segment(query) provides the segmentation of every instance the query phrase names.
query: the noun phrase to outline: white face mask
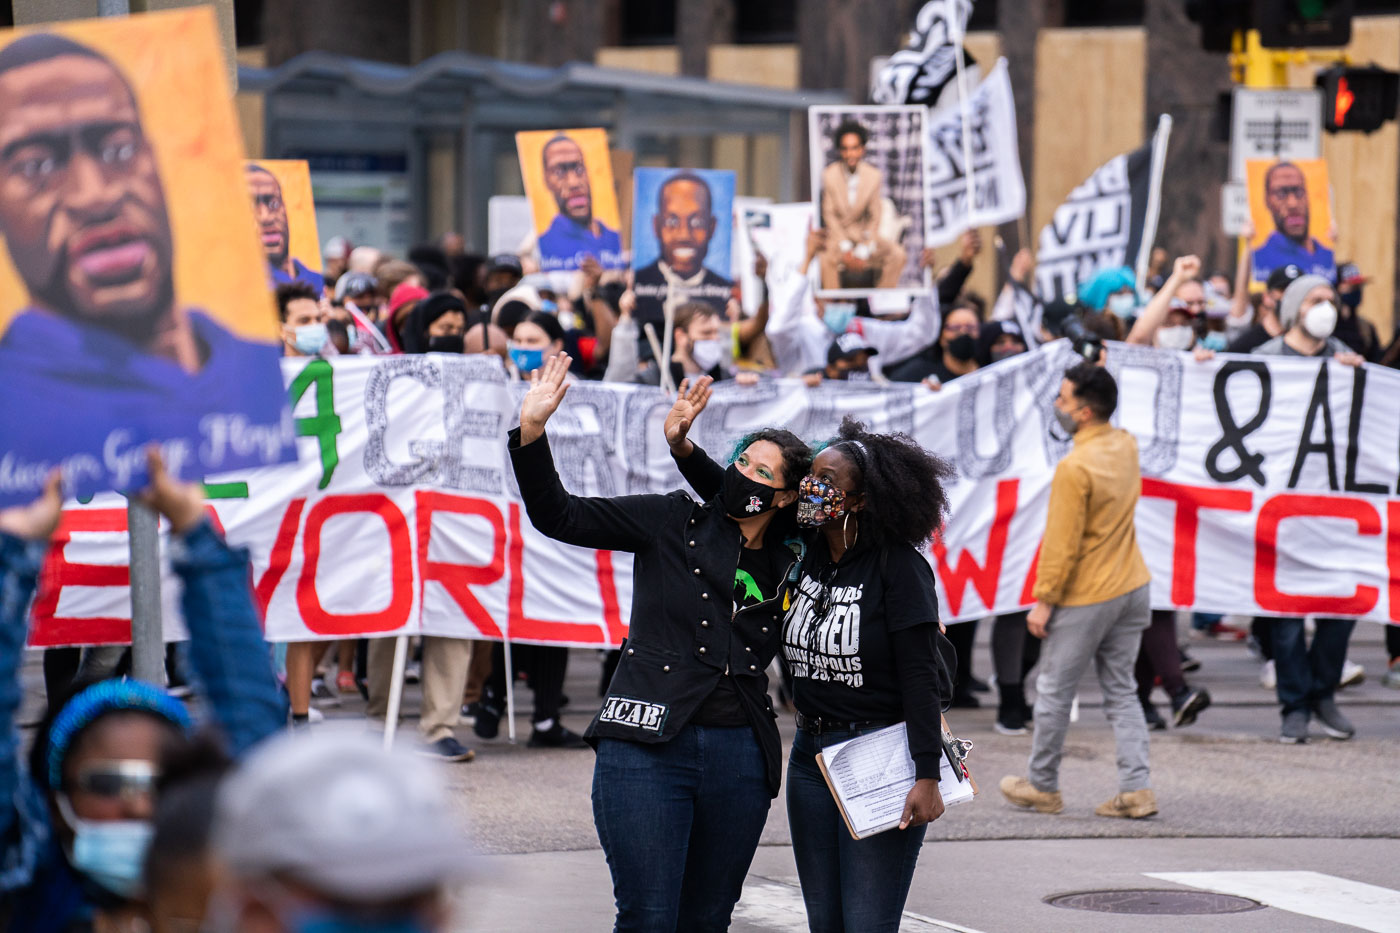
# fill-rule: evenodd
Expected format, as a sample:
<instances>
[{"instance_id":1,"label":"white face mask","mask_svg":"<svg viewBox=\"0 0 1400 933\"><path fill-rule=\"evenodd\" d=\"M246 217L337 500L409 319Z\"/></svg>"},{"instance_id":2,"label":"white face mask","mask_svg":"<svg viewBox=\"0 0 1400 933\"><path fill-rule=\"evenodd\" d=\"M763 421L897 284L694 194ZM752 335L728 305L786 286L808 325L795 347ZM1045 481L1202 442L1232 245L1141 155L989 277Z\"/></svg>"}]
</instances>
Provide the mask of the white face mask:
<instances>
[{"instance_id":1,"label":"white face mask","mask_svg":"<svg viewBox=\"0 0 1400 933\"><path fill-rule=\"evenodd\" d=\"M697 365L704 371L709 371L719 364L724 357L725 349L725 341L717 339L694 340L691 350L691 355Z\"/></svg>"},{"instance_id":2,"label":"white face mask","mask_svg":"<svg viewBox=\"0 0 1400 933\"><path fill-rule=\"evenodd\" d=\"M1107 307L1112 313L1121 318L1131 317L1137 306L1137 301L1134 295L1127 293L1119 293L1108 296Z\"/></svg>"},{"instance_id":3,"label":"white face mask","mask_svg":"<svg viewBox=\"0 0 1400 933\"><path fill-rule=\"evenodd\" d=\"M1157 331L1156 340L1159 347L1164 349L1181 351L1190 349L1195 344L1195 337L1193 329L1188 325L1175 325L1177 326L1162 327Z\"/></svg>"},{"instance_id":4,"label":"white face mask","mask_svg":"<svg viewBox=\"0 0 1400 933\"><path fill-rule=\"evenodd\" d=\"M1303 329L1311 336L1322 341L1332 335L1336 327L1338 319L1338 310L1331 301L1324 301L1307 309L1303 321Z\"/></svg>"}]
</instances>

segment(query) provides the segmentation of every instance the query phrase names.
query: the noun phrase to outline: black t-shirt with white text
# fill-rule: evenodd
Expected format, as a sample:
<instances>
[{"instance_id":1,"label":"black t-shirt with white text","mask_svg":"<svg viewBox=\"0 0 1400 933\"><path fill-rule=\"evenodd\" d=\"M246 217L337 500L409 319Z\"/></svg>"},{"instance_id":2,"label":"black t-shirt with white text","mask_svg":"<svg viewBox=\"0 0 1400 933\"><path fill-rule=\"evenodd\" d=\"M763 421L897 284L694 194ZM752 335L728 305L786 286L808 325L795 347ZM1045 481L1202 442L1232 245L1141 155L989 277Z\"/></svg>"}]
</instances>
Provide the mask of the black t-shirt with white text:
<instances>
[{"instance_id":1,"label":"black t-shirt with white text","mask_svg":"<svg viewBox=\"0 0 1400 933\"><path fill-rule=\"evenodd\" d=\"M817 534L803 565L793 602L784 621L782 652L794 680L794 702L802 715L840 722L866 721L895 722L905 720L905 706L891 635L925 624L938 626L938 605L933 574L928 562L910 545L891 545L882 549L869 546L859 538L838 563L832 563L824 534Z\"/></svg>"}]
</instances>

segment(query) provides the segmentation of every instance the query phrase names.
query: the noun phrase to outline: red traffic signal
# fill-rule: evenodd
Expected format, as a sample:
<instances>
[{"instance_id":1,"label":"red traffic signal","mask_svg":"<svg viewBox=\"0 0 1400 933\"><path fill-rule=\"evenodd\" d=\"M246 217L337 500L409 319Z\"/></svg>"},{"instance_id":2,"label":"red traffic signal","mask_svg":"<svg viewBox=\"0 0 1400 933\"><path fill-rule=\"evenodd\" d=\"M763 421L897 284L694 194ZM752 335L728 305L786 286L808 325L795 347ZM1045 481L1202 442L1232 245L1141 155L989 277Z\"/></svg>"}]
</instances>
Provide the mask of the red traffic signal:
<instances>
[{"instance_id":1,"label":"red traffic signal","mask_svg":"<svg viewBox=\"0 0 1400 933\"><path fill-rule=\"evenodd\" d=\"M1357 131L1369 133L1379 129L1386 121L1397 117L1397 91L1400 87L1400 74L1376 66L1360 67L1339 66L1320 72L1315 84L1324 91L1324 128L1330 132Z\"/></svg>"}]
</instances>

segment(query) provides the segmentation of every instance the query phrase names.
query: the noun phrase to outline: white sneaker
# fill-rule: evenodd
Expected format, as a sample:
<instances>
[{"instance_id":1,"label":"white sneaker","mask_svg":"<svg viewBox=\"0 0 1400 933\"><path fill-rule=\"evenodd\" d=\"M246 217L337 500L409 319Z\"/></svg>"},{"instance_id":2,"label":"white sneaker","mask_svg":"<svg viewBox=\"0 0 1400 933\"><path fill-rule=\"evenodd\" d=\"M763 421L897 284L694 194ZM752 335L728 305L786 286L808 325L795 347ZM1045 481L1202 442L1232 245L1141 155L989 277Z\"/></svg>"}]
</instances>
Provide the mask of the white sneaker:
<instances>
[{"instance_id":1,"label":"white sneaker","mask_svg":"<svg viewBox=\"0 0 1400 933\"><path fill-rule=\"evenodd\" d=\"M1263 689L1274 690L1277 686L1277 681L1275 663L1273 660L1267 660L1261 667L1259 679L1260 685Z\"/></svg>"},{"instance_id":2,"label":"white sneaker","mask_svg":"<svg viewBox=\"0 0 1400 933\"><path fill-rule=\"evenodd\" d=\"M320 723L325 719L324 714L318 709L314 707L308 707L308 723Z\"/></svg>"},{"instance_id":3,"label":"white sneaker","mask_svg":"<svg viewBox=\"0 0 1400 933\"><path fill-rule=\"evenodd\" d=\"M1343 665L1338 687L1356 686L1365 680L1365 670L1362 665L1346 659Z\"/></svg>"}]
</instances>

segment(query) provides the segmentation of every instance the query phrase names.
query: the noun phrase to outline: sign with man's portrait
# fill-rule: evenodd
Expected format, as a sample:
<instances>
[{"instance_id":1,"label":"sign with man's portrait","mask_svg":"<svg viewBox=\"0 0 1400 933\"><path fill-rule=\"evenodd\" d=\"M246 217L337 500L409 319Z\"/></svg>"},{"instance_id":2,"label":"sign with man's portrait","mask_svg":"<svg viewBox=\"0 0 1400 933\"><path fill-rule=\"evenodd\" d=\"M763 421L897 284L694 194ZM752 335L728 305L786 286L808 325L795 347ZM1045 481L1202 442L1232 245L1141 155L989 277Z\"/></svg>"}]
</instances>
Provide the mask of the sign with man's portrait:
<instances>
[{"instance_id":1,"label":"sign with man's portrait","mask_svg":"<svg viewBox=\"0 0 1400 933\"><path fill-rule=\"evenodd\" d=\"M309 166L305 160L249 160L245 165L245 177L258 229L259 242L267 262L270 284L274 286L296 282L308 285L319 295L324 291L321 255Z\"/></svg>"},{"instance_id":2,"label":"sign with man's portrait","mask_svg":"<svg viewBox=\"0 0 1400 933\"><path fill-rule=\"evenodd\" d=\"M33 499L50 470L61 467L72 495L137 488L145 482L145 446L159 443L168 466L185 479L295 459L295 435L279 364L279 331L244 177L243 156L212 10L197 8L128 18L69 22L0 33L0 367L11 403L0 408L0 506Z\"/></svg>"},{"instance_id":3,"label":"sign with man's portrait","mask_svg":"<svg viewBox=\"0 0 1400 933\"><path fill-rule=\"evenodd\" d=\"M1320 159L1306 160L1249 160L1246 165L1250 217L1254 228L1252 277L1256 281L1265 281L1274 269L1291 264L1296 265L1305 274L1316 274L1335 280L1336 274L1327 163Z\"/></svg>"},{"instance_id":4,"label":"sign with man's portrait","mask_svg":"<svg viewBox=\"0 0 1400 933\"><path fill-rule=\"evenodd\" d=\"M587 256L592 256L606 269L620 269L626 266L606 131L598 128L519 132L515 135L525 190L531 204L542 272L576 270Z\"/></svg>"},{"instance_id":5,"label":"sign with man's portrait","mask_svg":"<svg viewBox=\"0 0 1400 933\"><path fill-rule=\"evenodd\" d=\"M812 188L819 226L825 231L825 247L819 255L819 295L826 297L859 297L876 290L928 291L928 280L919 263L926 237L926 108L915 106L826 106L808 108Z\"/></svg>"},{"instance_id":6,"label":"sign with man's portrait","mask_svg":"<svg viewBox=\"0 0 1400 933\"><path fill-rule=\"evenodd\" d=\"M633 267L635 271L636 317L640 325L651 322L659 328L668 302L674 307L697 299L723 310L734 292L731 270L735 176L730 170L638 168L634 173Z\"/></svg>"}]
</instances>

